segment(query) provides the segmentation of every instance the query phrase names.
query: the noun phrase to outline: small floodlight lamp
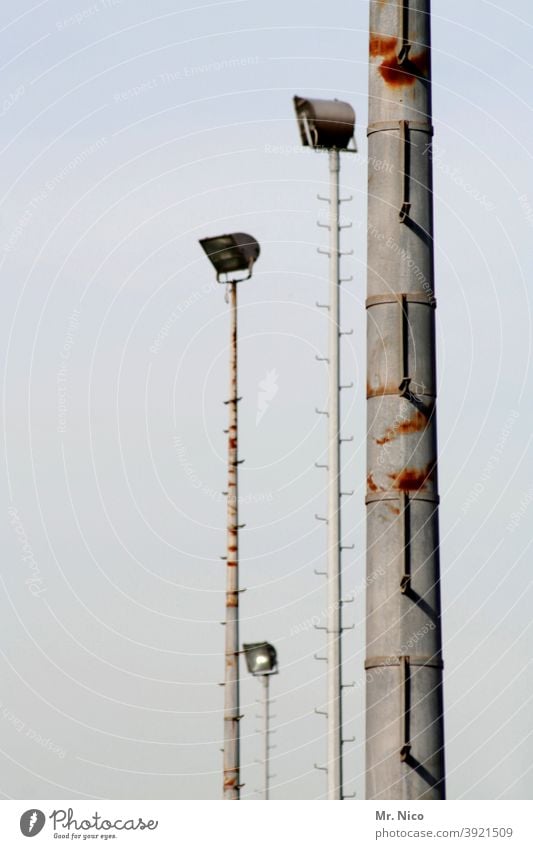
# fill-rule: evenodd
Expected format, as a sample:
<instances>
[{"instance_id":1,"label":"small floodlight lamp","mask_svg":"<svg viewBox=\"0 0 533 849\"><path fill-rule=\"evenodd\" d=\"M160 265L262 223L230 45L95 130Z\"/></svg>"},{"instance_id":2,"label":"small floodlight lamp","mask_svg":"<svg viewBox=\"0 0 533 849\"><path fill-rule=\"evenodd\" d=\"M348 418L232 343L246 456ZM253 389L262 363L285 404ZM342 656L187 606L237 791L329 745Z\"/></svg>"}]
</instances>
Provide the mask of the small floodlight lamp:
<instances>
[{"instance_id":1,"label":"small floodlight lamp","mask_svg":"<svg viewBox=\"0 0 533 849\"><path fill-rule=\"evenodd\" d=\"M317 149L355 150L348 145L354 138L356 116L351 104L337 100L307 99L295 95L294 103L302 144Z\"/></svg>"},{"instance_id":2,"label":"small floodlight lamp","mask_svg":"<svg viewBox=\"0 0 533 849\"><path fill-rule=\"evenodd\" d=\"M227 280L221 281L221 275L227 275L237 272L247 272L247 276L241 279L249 279L252 274L252 268L260 253L259 243L250 235L243 233L234 233L215 237L201 239L200 244L217 272L217 281L222 282L231 282Z\"/></svg>"},{"instance_id":3,"label":"small floodlight lamp","mask_svg":"<svg viewBox=\"0 0 533 849\"><path fill-rule=\"evenodd\" d=\"M277 672L277 654L275 648L270 644L265 641L260 643L244 644L243 647L248 670L253 676L268 675Z\"/></svg>"}]
</instances>

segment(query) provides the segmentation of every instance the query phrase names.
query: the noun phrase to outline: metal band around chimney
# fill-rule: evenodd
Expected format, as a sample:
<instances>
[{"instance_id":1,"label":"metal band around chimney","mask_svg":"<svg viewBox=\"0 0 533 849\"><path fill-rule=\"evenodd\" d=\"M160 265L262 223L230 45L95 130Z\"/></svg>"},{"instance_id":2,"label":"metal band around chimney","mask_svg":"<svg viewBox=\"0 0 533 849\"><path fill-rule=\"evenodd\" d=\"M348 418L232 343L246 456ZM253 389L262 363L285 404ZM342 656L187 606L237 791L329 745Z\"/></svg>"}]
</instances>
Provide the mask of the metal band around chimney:
<instances>
[{"instance_id":1,"label":"metal band around chimney","mask_svg":"<svg viewBox=\"0 0 533 849\"><path fill-rule=\"evenodd\" d=\"M386 501L401 501L402 496L402 492L397 490L385 490L378 493L373 492L367 495L365 499L365 504L367 505L375 502ZM424 501L438 505L440 501L439 495L430 493L413 491L408 493L410 501Z\"/></svg>"},{"instance_id":2,"label":"metal band around chimney","mask_svg":"<svg viewBox=\"0 0 533 849\"><path fill-rule=\"evenodd\" d=\"M398 131L400 128L400 121L390 122L392 121L383 121L370 123L367 128L367 136L377 132L388 131ZM425 122L409 121L409 130L417 132L422 132L432 136L434 135L434 128L432 124Z\"/></svg>"},{"instance_id":3,"label":"metal band around chimney","mask_svg":"<svg viewBox=\"0 0 533 849\"><path fill-rule=\"evenodd\" d=\"M364 668L367 669L393 667L401 666L403 655L395 656L378 656L369 658L365 661ZM440 657L409 655L409 662L411 666L444 669L444 664Z\"/></svg>"},{"instance_id":4,"label":"metal band around chimney","mask_svg":"<svg viewBox=\"0 0 533 849\"><path fill-rule=\"evenodd\" d=\"M426 305L436 309L436 300L432 297L430 301L426 295L421 293L391 293L386 294L371 296L366 299L365 304L367 309L374 306L385 304L402 302Z\"/></svg>"}]
</instances>

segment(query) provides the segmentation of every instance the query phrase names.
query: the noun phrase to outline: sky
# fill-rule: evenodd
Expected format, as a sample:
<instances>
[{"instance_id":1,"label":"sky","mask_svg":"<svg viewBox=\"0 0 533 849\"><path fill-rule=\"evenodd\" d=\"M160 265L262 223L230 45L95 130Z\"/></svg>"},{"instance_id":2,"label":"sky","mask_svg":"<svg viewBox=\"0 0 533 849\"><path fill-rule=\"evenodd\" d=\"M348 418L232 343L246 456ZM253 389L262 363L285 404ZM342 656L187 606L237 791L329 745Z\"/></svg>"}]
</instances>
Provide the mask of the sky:
<instances>
[{"instance_id":1,"label":"sky","mask_svg":"<svg viewBox=\"0 0 533 849\"><path fill-rule=\"evenodd\" d=\"M270 640L278 650L281 673L273 679L272 799L324 799L325 718L325 663L313 659L324 652L325 584L325 530L315 518L324 508L325 419L314 413L326 400L326 323L327 260L315 250L325 245L324 206L316 196L327 191L327 158L301 148L292 105L293 94L348 100L357 112L358 154L341 158L345 223L343 248L354 253L343 260L342 324L342 382L355 385L342 396L343 447L343 488L355 493L343 503L344 556L345 625L344 690L346 793L364 799L365 354L366 154L368 2L335 0L327 4L248 0L190 4L190 0L22 1L0 15L0 219L2 412L3 418L0 603L0 793L2 798L218 799L221 794L223 652L226 442L229 313L197 239L227 231L251 232L262 244L253 279L239 288L241 511L241 640ZM531 6L524 0L459 2L433 3L433 66L439 456L447 789L453 799L528 799L533 793L531 579L533 475L531 464L531 278L533 207L531 176ZM242 670L242 799L254 799L260 785L259 684Z\"/></svg>"}]
</instances>

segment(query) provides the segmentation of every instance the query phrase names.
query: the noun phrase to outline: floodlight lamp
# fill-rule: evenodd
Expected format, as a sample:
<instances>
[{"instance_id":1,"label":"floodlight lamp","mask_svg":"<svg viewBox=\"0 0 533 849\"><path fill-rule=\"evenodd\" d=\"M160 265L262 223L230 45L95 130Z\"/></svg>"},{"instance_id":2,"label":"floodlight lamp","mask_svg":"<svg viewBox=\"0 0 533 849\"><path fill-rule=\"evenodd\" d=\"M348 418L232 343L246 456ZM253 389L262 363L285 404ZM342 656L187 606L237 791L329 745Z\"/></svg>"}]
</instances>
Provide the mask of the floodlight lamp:
<instances>
[{"instance_id":1,"label":"floodlight lamp","mask_svg":"<svg viewBox=\"0 0 533 849\"><path fill-rule=\"evenodd\" d=\"M278 671L277 662L277 654L274 646L267 642L258 642L260 643L243 644L244 653L248 670L253 676L258 676L274 674Z\"/></svg>"},{"instance_id":2,"label":"floodlight lamp","mask_svg":"<svg viewBox=\"0 0 533 849\"><path fill-rule=\"evenodd\" d=\"M333 149L356 152L354 133L356 117L353 108L349 103L337 100L307 99L295 95L294 103L302 144L315 149ZM353 147L348 146L353 140Z\"/></svg>"},{"instance_id":3,"label":"floodlight lamp","mask_svg":"<svg viewBox=\"0 0 533 849\"><path fill-rule=\"evenodd\" d=\"M222 283L233 282L241 282L236 280L230 281L228 275L238 272L247 272L245 277L240 278L240 280L249 279L252 275L253 266L260 253L259 243L250 235L243 233L234 233L220 236L201 239L200 244L217 272L217 281ZM223 274L226 279L221 279Z\"/></svg>"}]
</instances>

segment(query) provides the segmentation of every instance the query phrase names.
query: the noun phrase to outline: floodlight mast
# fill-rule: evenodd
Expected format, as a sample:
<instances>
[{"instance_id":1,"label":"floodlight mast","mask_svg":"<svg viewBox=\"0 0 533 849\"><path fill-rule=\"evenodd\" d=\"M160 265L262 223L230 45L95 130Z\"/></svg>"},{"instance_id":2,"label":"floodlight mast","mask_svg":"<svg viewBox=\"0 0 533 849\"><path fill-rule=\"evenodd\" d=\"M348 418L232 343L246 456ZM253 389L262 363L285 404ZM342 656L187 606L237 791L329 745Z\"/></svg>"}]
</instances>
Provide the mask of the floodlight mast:
<instances>
[{"instance_id":1,"label":"floodlight mast","mask_svg":"<svg viewBox=\"0 0 533 849\"><path fill-rule=\"evenodd\" d=\"M327 769L328 799L342 799L343 789L342 724L341 585L341 547L340 444L340 290L340 247L339 184L340 158L338 149L330 149L329 154L330 192L330 249L328 358L329 362L328 399L328 475L327 496L328 500L327 519L328 555L327 564L327 708L328 741L327 746Z\"/></svg>"},{"instance_id":2,"label":"floodlight mast","mask_svg":"<svg viewBox=\"0 0 533 849\"><path fill-rule=\"evenodd\" d=\"M270 676L277 673L278 669L277 662L277 654L275 648L270 643L264 642L262 643L244 644L243 648L248 669L254 677L260 678L262 683L263 733L263 757L262 761L263 771L263 800L269 800L270 796L270 688ZM262 653L258 658L258 652Z\"/></svg>"},{"instance_id":3,"label":"floodlight mast","mask_svg":"<svg viewBox=\"0 0 533 849\"><path fill-rule=\"evenodd\" d=\"M367 799L445 799L438 504L436 414L435 323L431 137L430 0L370 0L370 26L368 162L367 417L367 525L366 792Z\"/></svg>"},{"instance_id":4,"label":"floodlight mast","mask_svg":"<svg viewBox=\"0 0 533 849\"><path fill-rule=\"evenodd\" d=\"M263 796L264 800L269 800L270 796L270 700L269 695L270 675L266 674L261 676L262 682L263 722Z\"/></svg>"},{"instance_id":5,"label":"floodlight mast","mask_svg":"<svg viewBox=\"0 0 533 849\"><path fill-rule=\"evenodd\" d=\"M341 644L342 627L341 572L341 467L340 448L341 439L340 424L340 255L340 151L356 151L354 138L355 114L350 104L339 101L305 99L297 96L294 100L302 144L320 150L327 150L329 159L330 194L329 199L329 263L328 382L328 434L327 537L327 618L326 623L327 645L326 657L327 663L327 760L326 764L328 799L338 800L343 798L342 705L342 667Z\"/></svg>"},{"instance_id":6,"label":"floodlight mast","mask_svg":"<svg viewBox=\"0 0 533 849\"><path fill-rule=\"evenodd\" d=\"M237 298L237 284L251 277L254 263L259 255L259 244L248 234L238 233L199 241L216 270L218 282L226 283L230 309L230 343L229 396L226 402L229 414L228 430L227 538L226 569L225 623L224 730L223 767L223 799L228 800L239 800L241 787L240 776L240 735L239 648L239 537L238 468L240 461L238 455L238 341ZM234 278L234 272L247 272L246 277Z\"/></svg>"},{"instance_id":7,"label":"floodlight mast","mask_svg":"<svg viewBox=\"0 0 533 849\"><path fill-rule=\"evenodd\" d=\"M237 282L233 280L228 284L231 320L230 333L230 376L228 406L229 415L228 428L228 475L227 498L227 526L225 646L224 725L224 773L223 784L224 800L240 800L240 728L239 663L239 515L238 492L238 358Z\"/></svg>"}]
</instances>

